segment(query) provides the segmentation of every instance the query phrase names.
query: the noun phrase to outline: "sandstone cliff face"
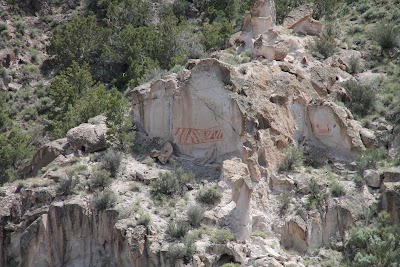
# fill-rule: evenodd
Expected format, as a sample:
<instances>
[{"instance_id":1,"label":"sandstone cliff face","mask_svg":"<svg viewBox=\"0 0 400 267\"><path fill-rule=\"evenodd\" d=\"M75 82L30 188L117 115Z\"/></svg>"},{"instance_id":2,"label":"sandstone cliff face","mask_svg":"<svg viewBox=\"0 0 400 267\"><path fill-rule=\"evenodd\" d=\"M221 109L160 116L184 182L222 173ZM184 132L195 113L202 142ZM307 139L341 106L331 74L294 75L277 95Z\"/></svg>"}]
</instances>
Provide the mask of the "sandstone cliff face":
<instances>
[{"instance_id":1,"label":"sandstone cliff face","mask_svg":"<svg viewBox=\"0 0 400 267\"><path fill-rule=\"evenodd\" d=\"M147 234L146 227L142 226L128 227L122 224L116 224L118 220L118 212L114 210L97 211L91 208L88 199L79 197L66 201L53 202L55 199L55 195L45 190L27 191L23 189L20 196L15 198L11 201L2 199L2 204L7 203L2 209L1 217L3 221L1 231L2 235L1 252L1 266L22 266L26 267L35 266L67 266L71 267L86 266L161 266L156 255L155 262L150 259L148 248L153 243L146 238Z\"/></svg>"},{"instance_id":2,"label":"sandstone cliff face","mask_svg":"<svg viewBox=\"0 0 400 267\"><path fill-rule=\"evenodd\" d=\"M194 66L191 71L182 72L181 77L173 76L150 85L137 88L134 95L133 105L134 115L136 119L151 136L159 137L174 142L183 154L197 158L213 157L220 157L228 154L240 155L244 121L238 105L230 96L232 92L227 88L231 86L229 78L230 72L229 67L212 60L206 60Z\"/></svg>"},{"instance_id":3,"label":"sandstone cliff face","mask_svg":"<svg viewBox=\"0 0 400 267\"><path fill-rule=\"evenodd\" d=\"M295 143L302 144L306 142L315 146L328 147L332 152L332 156L346 160L351 159L364 148L360 135L361 128L346 109L329 101L329 95L319 94L311 83L312 75L305 72L303 78L274 66L268 67L256 61L239 67L230 66L214 59L192 61L188 66L189 69L156 82L136 88L133 92L133 113L137 123L151 136L161 137L174 143L181 153L192 157L214 161L234 156L238 156L248 162L254 156L252 176L259 176L264 172L263 168L273 169L279 161L280 151ZM287 62L286 66L290 69L291 65ZM262 168L254 171L255 166ZM330 79L328 76L320 79Z\"/></svg>"}]
</instances>

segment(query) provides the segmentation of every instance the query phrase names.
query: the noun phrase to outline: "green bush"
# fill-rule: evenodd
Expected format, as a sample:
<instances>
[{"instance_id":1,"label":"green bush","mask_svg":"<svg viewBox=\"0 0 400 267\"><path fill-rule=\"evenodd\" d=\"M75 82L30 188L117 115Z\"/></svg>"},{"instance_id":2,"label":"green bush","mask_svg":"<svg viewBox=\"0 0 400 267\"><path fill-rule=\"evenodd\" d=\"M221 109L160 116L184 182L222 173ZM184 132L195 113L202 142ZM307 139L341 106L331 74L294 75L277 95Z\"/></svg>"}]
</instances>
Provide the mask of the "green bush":
<instances>
[{"instance_id":1,"label":"green bush","mask_svg":"<svg viewBox=\"0 0 400 267\"><path fill-rule=\"evenodd\" d=\"M146 213L141 213L138 221L138 225L142 225L147 226L151 223L151 218L150 214Z\"/></svg>"},{"instance_id":2,"label":"green bush","mask_svg":"<svg viewBox=\"0 0 400 267\"><path fill-rule=\"evenodd\" d=\"M321 55L325 58L327 58L333 55L337 52L337 47L336 42L334 37L327 34L328 33L323 32L319 37L315 37L313 41L310 45L310 49L315 52L319 53Z\"/></svg>"},{"instance_id":3,"label":"green bush","mask_svg":"<svg viewBox=\"0 0 400 267\"><path fill-rule=\"evenodd\" d=\"M296 147L291 147L293 148L289 148L284 151L284 157L282 161L279 165L278 168L278 172L286 172L293 171L295 167L301 166L303 162L304 157L303 152L302 150Z\"/></svg>"},{"instance_id":4,"label":"green bush","mask_svg":"<svg viewBox=\"0 0 400 267\"><path fill-rule=\"evenodd\" d=\"M21 177L23 173L23 169L33 155L34 151L34 147L32 144L32 138L26 134L17 129L12 129L8 132L0 133L0 185L4 184L4 183Z\"/></svg>"},{"instance_id":5,"label":"green bush","mask_svg":"<svg viewBox=\"0 0 400 267\"><path fill-rule=\"evenodd\" d=\"M355 182L357 188L361 188L363 186L364 182L364 178L362 174L357 173L354 178L354 182Z\"/></svg>"},{"instance_id":6,"label":"green bush","mask_svg":"<svg viewBox=\"0 0 400 267\"><path fill-rule=\"evenodd\" d=\"M226 244L227 242L235 240L235 238L234 236L229 229L216 229L212 234L211 239L210 237L211 242L215 243L216 244Z\"/></svg>"},{"instance_id":7,"label":"green bush","mask_svg":"<svg viewBox=\"0 0 400 267\"><path fill-rule=\"evenodd\" d=\"M335 180L330 183L330 187L331 195L335 197L339 197L344 195L346 194L346 190L345 189L338 181Z\"/></svg>"},{"instance_id":8,"label":"green bush","mask_svg":"<svg viewBox=\"0 0 400 267\"><path fill-rule=\"evenodd\" d=\"M186 249L184 245L182 244L173 243L168 246L167 255L168 258L174 263L176 260L185 258L186 253Z\"/></svg>"},{"instance_id":9,"label":"green bush","mask_svg":"<svg viewBox=\"0 0 400 267\"><path fill-rule=\"evenodd\" d=\"M88 17L74 16L68 23L62 24L56 28L53 32L48 49L48 53L53 57L57 64L63 67L67 67L72 66L73 62L76 62L80 65L86 64L93 65L98 64L101 55L110 35L110 30L100 26L97 24L96 19L93 15L89 15Z\"/></svg>"},{"instance_id":10,"label":"green bush","mask_svg":"<svg viewBox=\"0 0 400 267\"><path fill-rule=\"evenodd\" d=\"M179 239L185 237L187 233L190 229L190 226L188 222L182 219L178 219L174 221L170 221L168 224L166 232L172 239Z\"/></svg>"},{"instance_id":11,"label":"green bush","mask_svg":"<svg viewBox=\"0 0 400 267\"><path fill-rule=\"evenodd\" d=\"M365 85L352 81L345 82L343 85L347 92L351 100L346 105L350 110L353 113L359 116L363 117L370 114L374 112L376 103L377 96L375 90L372 86L373 82Z\"/></svg>"},{"instance_id":12,"label":"green bush","mask_svg":"<svg viewBox=\"0 0 400 267\"><path fill-rule=\"evenodd\" d=\"M107 90L104 86L94 81L88 69L88 65L80 66L75 61L72 66L63 71L53 79L49 89L49 97L54 101L52 112L48 115L52 122L50 129L55 137L63 137L69 129L89 120L91 118L101 114L105 114L107 118L107 123L110 128L117 132L124 123L125 114L129 106L128 100L116 89Z\"/></svg>"},{"instance_id":13,"label":"green bush","mask_svg":"<svg viewBox=\"0 0 400 267\"><path fill-rule=\"evenodd\" d=\"M122 156L119 152L112 148L111 148L105 151L101 158L101 167L106 170L109 171L112 177L115 177L118 171L121 164Z\"/></svg>"},{"instance_id":14,"label":"green bush","mask_svg":"<svg viewBox=\"0 0 400 267\"><path fill-rule=\"evenodd\" d=\"M285 193L280 194L279 199L280 205L279 210L280 208L280 213L282 214L288 209L291 202L291 198L292 198L291 194L287 192L283 192Z\"/></svg>"},{"instance_id":15,"label":"green bush","mask_svg":"<svg viewBox=\"0 0 400 267\"><path fill-rule=\"evenodd\" d=\"M136 27L142 26L148 24L154 15L151 1L145 0L98 0L97 3L97 7L93 11L101 11L97 13L101 16L104 16L104 19L114 28L118 30L122 29L125 25L132 25Z\"/></svg>"},{"instance_id":16,"label":"green bush","mask_svg":"<svg viewBox=\"0 0 400 267\"><path fill-rule=\"evenodd\" d=\"M129 190L135 192L140 192L140 187L138 183L137 182L133 182L129 187Z\"/></svg>"},{"instance_id":17,"label":"green bush","mask_svg":"<svg viewBox=\"0 0 400 267\"><path fill-rule=\"evenodd\" d=\"M181 185L179 181L176 176L174 176L169 172L165 172L163 173L159 173L159 177L152 183L151 190L152 194L155 195L159 194L170 195L178 194L181 190Z\"/></svg>"},{"instance_id":18,"label":"green bush","mask_svg":"<svg viewBox=\"0 0 400 267\"><path fill-rule=\"evenodd\" d=\"M102 210L114 207L117 199L115 194L113 191L107 190L102 192L101 192L93 198L92 202L93 206L96 210Z\"/></svg>"},{"instance_id":19,"label":"green bush","mask_svg":"<svg viewBox=\"0 0 400 267\"><path fill-rule=\"evenodd\" d=\"M368 149L364 151L363 151L359 157L357 159L357 166L358 174L363 175L364 171L370 169L374 169L378 166L378 162L386 158L386 152L380 149Z\"/></svg>"},{"instance_id":20,"label":"green bush","mask_svg":"<svg viewBox=\"0 0 400 267\"><path fill-rule=\"evenodd\" d=\"M111 175L109 171L102 169L95 169L90 180L90 190L102 189L103 190L111 184L112 178L111 180Z\"/></svg>"},{"instance_id":21,"label":"green bush","mask_svg":"<svg viewBox=\"0 0 400 267\"><path fill-rule=\"evenodd\" d=\"M203 31L204 39L203 41L205 46L208 50L212 49L215 50L219 50L225 48L230 37L233 33L233 29L231 24L226 20L225 20L221 22L216 21L210 24L208 23L204 23L203 26Z\"/></svg>"},{"instance_id":22,"label":"green bush","mask_svg":"<svg viewBox=\"0 0 400 267\"><path fill-rule=\"evenodd\" d=\"M158 178L152 183L151 187L151 191L154 196L159 194L168 195L183 195L187 189L185 184L192 182L194 179L194 175L191 173L186 173L182 168L178 168L173 170L172 172L160 172Z\"/></svg>"},{"instance_id":23,"label":"green bush","mask_svg":"<svg viewBox=\"0 0 400 267\"><path fill-rule=\"evenodd\" d=\"M351 266L359 267L374 266L398 266L398 256L400 253L400 225L391 225L389 221L390 215L383 211L372 224L368 226L362 226L356 227L351 230L343 252L349 263L351 262Z\"/></svg>"},{"instance_id":24,"label":"green bush","mask_svg":"<svg viewBox=\"0 0 400 267\"><path fill-rule=\"evenodd\" d=\"M75 187L79 182L79 180L78 178L68 177L60 180L58 184L57 192L61 194L66 196L72 194Z\"/></svg>"},{"instance_id":25,"label":"green bush","mask_svg":"<svg viewBox=\"0 0 400 267\"><path fill-rule=\"evenodd\" d=\"M324 211L328 196L325 191L322 185L319 184L315 178L311 178L307 185L308 191L308 196L307 201L310 206L314 206L315 207L320 211Z\"/></svg>"},{"instance_id":26,"label":"green bush","mask_svg":"<svg viewBox=\"0 0 400 267\"><path fill-rule=\"evenodd\" d=\"M207 204L214 204L221 199L222 195L217 190L217 186L215 185L207 187L205 187L201 188L198 193L197 195L197 199L201 202Z\"/></svg>"},{"instance_id":27,"label":"green bush","mask_svg":"<svg viewBox=\"0 0 400 267\"><path fill-rule=\"evenodd\" d=\"M378 43L382 50L385 50L393 48L400 45L400 41L399 37L400 33L400 28L396 25L393 23L389 23L387 24L381 24L375 27L375 28L370 34L372 39L377 43Z\"/></svg>"},{"instance_id":28,"label":"green bush","mask_svg":"<svg viewBox=\"0 0 400 267\"><path fill-rule=\"evenodd\" d=\"M177 259L184 259L187 263L191 261L197 249L193 238L185 238L183 244L174 243L170 245L169 246L167 252L167 258L171 260L173 266Z\"/></svg>"},{"instance_id":29,"label":"green bush","mask_svg":"<svg viewBox=\"0 0 400 267\"><path fill-rule=\"evenodd\" d=\"M187 215L189 224L193 227L195 228L199 227L201 223L204 216L204 210L202 207L198 206L191 206L187 211Z\"/></svg>"},{"instance_id":30,"label":"green bush","mask_svg":"<svg viewBox=\"0 0 400 267\"><path fill-rule=\"evenodd\" d=\"M242 264L234 263L227 263L225 264L224 264L220 267L240 267L241 265Z\"/></svg>"},{"instance_id":31,"label":"green bush","mask_svg":"<svg viewBox=\"0 0 400 267\"><path fill-rule=\"evenodd\" d=\"M356 74L362 71L361 61L359 57L353 55L353 56L350 57L349 62L349 72L352 74Z\"/></svg>"}]
</instances>

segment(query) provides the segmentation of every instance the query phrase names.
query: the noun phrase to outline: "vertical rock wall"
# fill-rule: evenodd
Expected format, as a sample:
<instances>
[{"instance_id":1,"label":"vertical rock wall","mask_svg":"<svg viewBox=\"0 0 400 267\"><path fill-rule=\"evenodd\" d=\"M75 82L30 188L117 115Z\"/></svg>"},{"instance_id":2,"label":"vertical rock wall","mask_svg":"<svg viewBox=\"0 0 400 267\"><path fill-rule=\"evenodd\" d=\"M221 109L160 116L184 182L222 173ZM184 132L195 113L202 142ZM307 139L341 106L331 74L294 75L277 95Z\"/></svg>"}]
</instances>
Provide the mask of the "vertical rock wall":
<instances>
[{"instance_id":1,"label":"vertical rock wall","mask_svg":"<svg viewBox=\"0 0 400 267\"><path fill-rule=\"evenodd\" d=\"M243 123L243 117L237 104L230 96L229 83L229 71L226 67L211 60L207 60L195 66L191 71L190 75L179 88L174 78L160 81L153 84L145 94L134 93L134 113L137 121L148 134L172 141L178 148L181 153L195 158L218 157L228 154L240 156L242 147L241 138Z\"/></svg>"}]
</instances>

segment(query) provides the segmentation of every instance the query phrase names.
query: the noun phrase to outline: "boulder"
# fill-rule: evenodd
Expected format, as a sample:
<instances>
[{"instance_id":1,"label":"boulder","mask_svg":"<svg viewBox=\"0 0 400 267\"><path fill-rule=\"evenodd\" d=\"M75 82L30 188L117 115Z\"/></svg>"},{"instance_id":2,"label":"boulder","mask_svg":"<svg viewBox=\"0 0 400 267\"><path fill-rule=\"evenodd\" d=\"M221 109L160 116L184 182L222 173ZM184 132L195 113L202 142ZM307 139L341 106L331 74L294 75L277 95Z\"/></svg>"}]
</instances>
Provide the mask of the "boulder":
<instances>
[{"instance_id":1,"label":"boulder","mask_svg":"<svg viewBox=\"0 0 400 267\"><path fill-rule=\"evenodd\" d=\"M107 148L107 142L106 137L107 131L106 118L103 116L98 116L93 120L83 124L71 129L67 133L67 138L68 142L74 150L90 153L103 150Z\"/></svg>"},{"instance_id":2,"label":"boulder","mask_svg":"<svg viewBox=\"0 0 400 267\"><path fill-rule=\"evenodd\" d=\"M387 211L390 215L393 222L398 223L400 222L400 179L388 179L387 181L385 177L381 186L382 197L381 199L382 209ZM398 172L396 176L398 176L395 178L400 178L400 172ZM394 178L396 177L392 177L390 178Z\"/></svg>"},{"instance_id":3,"label":"boulder","mask_svg":"<svg viewBox=\"0 0 400 267\"><path fill-rule=\"evenodd\" d=\"M365 170L363 174L364 178L365 181L368 186L375 188L380 188L382 181L381 176L379 172L375 170Z\"/></svg>"},{"instance_id":4,"label":"boulder","mask_svg":"<svg viewBox=\"0 0 400 267\"><path fill-rule=\"evenodd\" d=\"M284 41L276 43L269 42L267 38L266 38L262 35L261 35L255 40L254 45L254 51L257 56L262 56L269 60L272 60L283 61L286 57L289 52L290 48L290 44L284 42Z\"/></svg>"},{"instance_id":5,"label":"boulder","mask_svg":"<svg viewBox=\"0 0 400 267\"><path fill-rule=\"evenodd\" d=\"M160 150L154 150L150 153L150 157L154 158L158 158L158 159L162 164L166 164L173 152L173 148L172 144L168 141L164 143Z\"/></svg>"},{"instance_id":6,"label":"boulder","mask_svg":"<svg viewBox=\"0 0 400 267\"><path fill-rule=\"evenodd\" d=\"M314 88L318 93L321 97L325 97L330 94L331 94L333 85L336 83L336 79L337 71L335 68L326 66L321 64L316 65L310 69L309 74L309 80Z\"/></svg>"},{"instance_id":7,"label":"boulder","mask_svg":"<svg viewBox=\"0 0 400 267\"><path fill-rule=\"evenodd\" d=\"M275 26L276 20L275 5L274 0L257 0L253 6L250 12L245 14L243 19L241 39L245 45L245 49L252 48L253 46L253 40L261 34L264 33Z\"/></svg>"},{"instance_id":8,"label":"boulder","mask_svg":"<svg viewBox=\"0 0 400 267\"><path fill-rule=\"evenodd\" d=\"M15 61L15 53L11 50L3 50L1 51L0 52L0 66L6 68L10 68L11 64Z\"/></svg>"},{"instance_id":9,"label":"boulder","mask_svg":"<svg viewBox=\"0 0 400 267\"><path fill-rule=\"evenodd\" d=\"M383 170L382 173L384 183L387 183L400 182L400 168L391 168L389 169Z\"/></svg>"},{"instance_id":10,"label":"boulder","mask_svg":"<svg viewBox=\"0 0 400 267\"><path fill-rule=\"evenodd\" d=\"M306 17L311 17L314 11L314 4L312 3L308 3L299 6L295 8L291 11L289 13L285 19L282 25L286 28L288 28L295 24L302 19Z\"/></svg>"},{"instance_id":11,"label":"boulder","mask_svg":"<svg viewBox=\"0 0 400 267\"><path fill-rule=\"evenodd\" d=\"M289 13L287 17L284 21L283 26L289 29L292 29L294 33L305 35L313 35L313 36L321 34L322 30L322 23L313 19L312 16L314 9L314 5L310 3L299 6Z\"/></svg>"},{"instance_id":12,"label":"boulder","mask_svg":"<svg viewBox=\"0 0 400 267\"><path fill-rule=\"evenodd\" d=\"M321 34L322 30L322 23L318 21L311 18L312 17L307 16L300 20L296 23L290 26L289 29L292 29L294 34L295 33L305 35L310 35L315 36Z\"/></svg>"},{"instance_id":13,"label":"boulder","mask_svg":"<svg viewBox=\"0 0 400 267\"><path fill-rule=\"evenodd\" d=\"M376 148L378 145L378 141L375 135L374 131L370 130L371 129L362 128L360 131L361 138L363 143L366 148Z\"/></svg>"},{"instance_id":14,"label":"boulder","mask_svg":"<svg viewBox=\"0 0 400 267\"><path fill-rule=\"evenodd\" d=\"M59 156L65 153L69 146L69 144L66 138L62 138L64 139L59 139L46 144L39 149L35 154L33 158L28 166L25 170L25 174L28 176L35 176L41 168L45 167L49 164Z\"/></svg>"},{"instance_id":15,"label":"boulder","mask_svg":"<svg viewBox=\"0 0 400 267\"><path fill-rule=\"evenodd\" d=\"M272 190L279 192L286 192L291 191L295 189L295 184L293 180L287 177L278 176L278 175L271 174L270 179L270 186Z\"/></svg>"}]
</instances>

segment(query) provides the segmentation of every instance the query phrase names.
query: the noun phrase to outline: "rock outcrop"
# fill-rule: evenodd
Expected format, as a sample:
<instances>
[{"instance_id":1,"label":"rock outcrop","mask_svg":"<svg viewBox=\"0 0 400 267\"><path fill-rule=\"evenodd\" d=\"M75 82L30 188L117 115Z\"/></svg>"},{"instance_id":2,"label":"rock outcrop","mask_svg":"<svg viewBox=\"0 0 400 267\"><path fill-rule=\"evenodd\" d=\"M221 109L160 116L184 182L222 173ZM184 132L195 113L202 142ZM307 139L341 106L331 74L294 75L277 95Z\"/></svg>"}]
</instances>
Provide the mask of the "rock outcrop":
<instances>
[{"instance_id":1,"label":"rock outcrop","mask_svg":"<svg viewBox=\"0 0 400 267\"><path fill-rule=\"evenodd\" d=\"M327 204L325 211L317 211L315 210L310 212L302 211L298 214L294 214L286 217L284 225L281 229L282 239L281 237L282 243L285 247L294 249L303 253L308 252L327 244L332 243L341 242L346 239L349 230L353 227L361 212L361 202L345 203L335 203L331 202Z\"/></svg>"},{"instance_id":2,"label":"rock outcrop","mask_svg":"<svg viewBox=\"0 0 400 267\"><path fill-rule=\"evenodd\" d=\"M303 78L299 78L298 72L292 73L284 71L280 68L267 68L257 61L242 66L238 69L214 59L191 61L188 65L189 70L185 70L178 74L169 76L161 80L135 88L131 93L133 97L133 113L137 124L149 134L173 142L179 153L203 160L212 156L220 161L235 156L241 158L247 163L253 159L252 176L265 172L264 168L273 168L279 163L280 151L294 143L302 144L306 142L312 145L329 147L333 156L346 160L350 160L365 147L360 137L361 127L356 123L348 110L328 100L330 90L320 93L311 81L314 69L300 74ZM291 63L286 63L289 69ZM245 74L241 69L246 69Z\"/></svg>"},{"instance_id":3,"label":"rock outcrop","mask_svg":"<svg viewBox=\"0 0 400 267\"><path fill-rule=\"evenodd\" d=\"M66 138L56 140L46 144L39 149L35 154L29 165L25 170L26 176L35 176L41 168L46 166L49 164L59 156L65 153L68 148L69 148L69 144Z\"/></svg>"},{"instance_id":4,"label":"rock outcrop","mask_svg":"<svg viewBox=\"0 0 400 267\"><path fill-rule=\"evenodd\" d=\"M74 150L90 153L106 149L107 147L107 138L106 140L107 131L106 118L103 116L99 116L92 119L87 123L82 124L74 128L70 129L67 133L67 138L68 142Z\"/></svg>"},{"instance_id":5,"label":"rock outcrop","mask_svg":"<svg viewBox=\"0 0 400 267\"><path fill-rule=\"evenodd\" d=\"M313 35L313 36L321 34L322 30L322 23L313 19L312 15L314 11L314 7L312 3L308 3L300 6L291 11L283 22L283 26L289 29L293 29L293 33L305 35Z\"/></svg>"},{"instance_id":6,"label":"rock outcrop","mask_svg":"<svg viewBox=\"0 0 400 267\"><path fill-rule=\"evenodd\" d=\"M114 210L106 210L98 211L92 208L87 198L76 197L68 201L62 202L54 202L54 196L51 192L38 190L26 192L23 188L20 196L15 195L14 199L1 199L2 207L0 217L2 221L0 226L2 241L0 248L0 266L24 266L28 267L37 266L45 267L58 266L102 266L106 267L113 266L166 266L161 264L159 251L155 252L150 248L154 245L151 236L143 225L128 226L118 220L118 212Z\"/></svg>"},{"instance_id":7,"label":"rock outcrop","mask_svg":"<svg viewBox=\"0 0 400 267\"><path fill-rule=\"evenodd\" d=\"M13 63L15 60L15 53L13 51L9 50L3 50L1 51L0 52L0 66L6 68L10 68L10 67Z\"/></svg>"},{"instance_id":8,"label":"rock outcrop","mask_svg":"<svg viewBox=\"0 0 400 267\"><path fill-rule=\"evenodd\" d=\"M275 5L274 0L257 0L250 12L245 14L243 20L241 39L245 44L246 49L253 47L253 39L257 38L259 35L264 33L275 26L276 20Z\"/></svg>"},{"instance_id":9,"label":"rock outcrop","mask_svg":"<svg viewBox=\"0 0 400 267\"><path fill-rule=\"evenodd\" d=\"M380 189L382 192L382 209L387 211L390 215L393 222L398 223L400 222L400 168L391 168L393 169L384 170L382 174L383 180Z\"/></svg>"}]
</instances>

